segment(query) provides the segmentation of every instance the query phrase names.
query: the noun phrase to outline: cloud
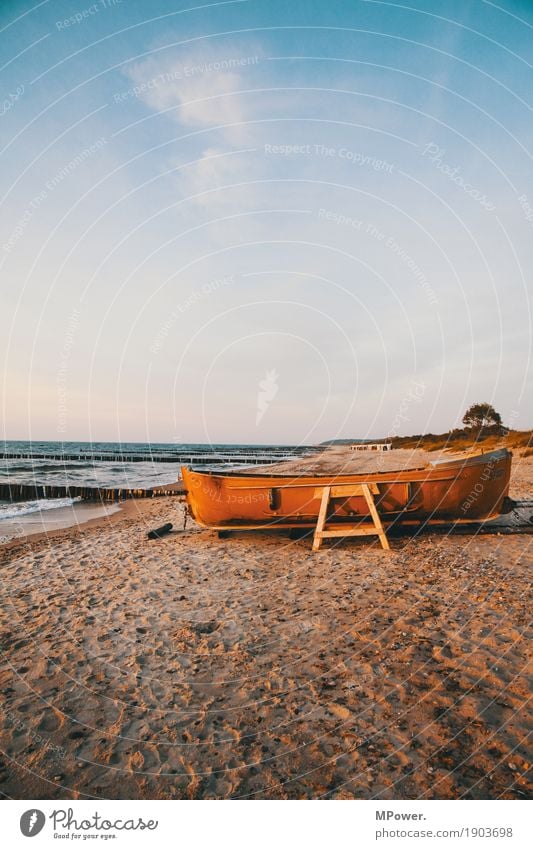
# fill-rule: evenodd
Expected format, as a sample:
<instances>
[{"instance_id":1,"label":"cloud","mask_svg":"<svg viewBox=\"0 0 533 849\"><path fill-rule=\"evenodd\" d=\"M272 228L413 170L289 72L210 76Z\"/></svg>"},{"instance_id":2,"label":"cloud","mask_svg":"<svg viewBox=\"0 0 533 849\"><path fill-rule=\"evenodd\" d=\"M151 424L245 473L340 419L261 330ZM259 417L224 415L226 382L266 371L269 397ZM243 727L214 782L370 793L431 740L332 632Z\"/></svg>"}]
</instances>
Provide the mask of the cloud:
<instances>
[{"instance_id":1,"label":"cloud","mask_svg":"<svg viewBox=\"0 0 533 849\"><path fill-rule=\"evenodd\" d=\"M261 54L259 49L225 48L204 45L193 52L174 54L165 58L155 57L128 66L124 72L133 85L132 91L150 108L158 112L168 110L169 116L183 125L198 128L245 124L251 114L254 92L246 93L251 87L249 72L260 62ZM235 127L230 138L235 141L240 137Z\"/></svg>"},{"instance_id":2,"label":"cloud","mask_svg":"<svg viewBox=\"0 0 533 849\"><path fill-rule=\"evenodd\" d=\"M254 171L253 162L246 154L246 150L255 148L257 129L252 122L266 105L254 92L254 88L257 84L256 67L261 61L264 50L254 43L239 44L225 40L218 44L202 41L192 49L176 49L127 66L123 72L132 85L127 91L126 98L137 97L151 110L166 113L166 117L183 127L202 131L213 128L214 134L209 133L209 142L203 134L198 135L195 161L179 172L178 181L181 190L194 197L193 202L198 206L212 209L249 207L253 200L253 193L244 186L227 190L224 186L247 182Z\"/></svg>"},{"instance_id":3,"label":"cloud","mask_svg":"<svg viewBox=\"0 0 533 849\"><path fill-rule=\"evenodd\" d=\"M194 202L201 206L214 207L239 204L241 208L251 203L254 196L253 188L245 184L250 177L253 167L248 158L246 167L243 166L243 158L246 154L239 151L226 151L214 146L203 151L202 156L198 161L188 167L180 178L187 189L189 196L194 196ZM230 190L227 186L233 186Z\"/></svg>"}]
</instances>

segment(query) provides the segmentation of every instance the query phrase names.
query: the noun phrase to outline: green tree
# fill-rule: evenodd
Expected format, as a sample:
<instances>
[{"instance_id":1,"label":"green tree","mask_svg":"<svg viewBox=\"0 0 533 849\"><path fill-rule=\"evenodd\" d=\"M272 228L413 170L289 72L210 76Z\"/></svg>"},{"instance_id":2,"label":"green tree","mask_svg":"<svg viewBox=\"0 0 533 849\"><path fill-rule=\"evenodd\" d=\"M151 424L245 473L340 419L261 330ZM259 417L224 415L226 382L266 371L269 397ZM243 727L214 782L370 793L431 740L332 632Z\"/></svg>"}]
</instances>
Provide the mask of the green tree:
<instances>
[{"instance_id":1,"label":"green tree","mask_svg":"<svg viewBox=\"0 0 533 849\"><path fill-rule=\"evenodd\" d=\"M495 410L493 406L487 403L477 403L470 406L464 415L462 420L465 427L472 429L482 430L483 428L502 425L502 419L500 414Z\"/></svg>"}]
</instances>

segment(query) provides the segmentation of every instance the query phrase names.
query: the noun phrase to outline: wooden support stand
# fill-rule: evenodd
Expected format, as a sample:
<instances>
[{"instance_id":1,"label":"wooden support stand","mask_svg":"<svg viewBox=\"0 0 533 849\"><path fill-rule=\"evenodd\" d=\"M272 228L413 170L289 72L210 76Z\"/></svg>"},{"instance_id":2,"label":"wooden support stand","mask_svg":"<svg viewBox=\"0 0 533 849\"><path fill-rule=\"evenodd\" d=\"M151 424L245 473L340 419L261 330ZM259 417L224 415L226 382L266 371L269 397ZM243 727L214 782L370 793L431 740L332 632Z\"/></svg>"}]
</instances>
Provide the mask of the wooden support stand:
<instances>
[{"instance_id":1,"label":"wooden support stand","mask_svg":"<svg viewBox=\"0 0 533 849\"><path fill-rule=\"evenodd\" d=\"M321 503L313 539L313 551L319 550L323 538L378 535L383 549L389 550L390 548L373 496L380 493L376 484L360 484L356 485L324 486L321 490ZM327 527L327 513L330 500L336 498L347 498L361 495L365 497L372 520L372 526L354 525L346 525L338 526L334 529ZM315 496L320 496L320 490L315 490Z\"/></svg>"}]
</instances>

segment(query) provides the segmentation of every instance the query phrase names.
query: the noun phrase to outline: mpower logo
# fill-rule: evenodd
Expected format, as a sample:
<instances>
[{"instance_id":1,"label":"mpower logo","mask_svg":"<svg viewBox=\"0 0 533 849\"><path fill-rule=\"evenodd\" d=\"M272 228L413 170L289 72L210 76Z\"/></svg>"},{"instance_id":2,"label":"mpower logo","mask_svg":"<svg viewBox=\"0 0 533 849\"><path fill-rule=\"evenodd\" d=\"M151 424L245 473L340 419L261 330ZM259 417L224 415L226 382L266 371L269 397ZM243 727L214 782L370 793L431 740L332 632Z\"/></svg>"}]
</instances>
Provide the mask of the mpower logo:
<instances>
[{"instance_id":1,"label":"mpower logo","mask_svg":"<svg viewBox=\"0 0 533 849\"><path fill-rule=\"evenodd\" d=\"M44 813L37 809L30 809L23 813L20 819L20 829L23 835L27 837L33 837L40 833L45 824L46 818Z\"/></svg>"}]
</instances>

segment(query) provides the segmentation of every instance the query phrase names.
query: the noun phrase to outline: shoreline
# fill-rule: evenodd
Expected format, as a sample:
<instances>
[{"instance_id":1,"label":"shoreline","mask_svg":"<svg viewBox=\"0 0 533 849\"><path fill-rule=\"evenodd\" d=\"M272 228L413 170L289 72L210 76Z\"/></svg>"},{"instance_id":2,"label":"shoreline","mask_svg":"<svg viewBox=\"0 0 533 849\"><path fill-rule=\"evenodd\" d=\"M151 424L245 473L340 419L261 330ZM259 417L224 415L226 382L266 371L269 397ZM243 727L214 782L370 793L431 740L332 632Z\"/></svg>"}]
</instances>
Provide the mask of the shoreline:
<instances>
[{"instance_id":1,"label":"shoreline","mask_svg":"<svg viewBox=\"0 0 533 849\"><path fill-rule=\"evenodd\" d=\"M102 530L128 521L132 522L141 519L155 499L128 499L116 505L109 505L114 510L73 523L61 528L52 528L48 530L31 532L0 543L0 562L8 556L17 554L21 551L32 551L35 547L40 548L46 545L52 545L58 541L75 536L86 531L98 529ZM166 496L156 500L178 502L178 497Z\"/></svg>"},{"instance_id":2,"label":"shoreline","mask_svg":"<svg viewBox=\"0 0 533 849\"><path fill-rule=\"evenodd\" d=\"M23 539L40 534L48 534L56 530L78 527L94 519L104 519L116 513L121 507L117 504L95 504L88 502L76 502L70 505L54 506L25 513L6 519L0 519L0 544L6 543L16 539Z\"/></svg>"}]
</instances>

